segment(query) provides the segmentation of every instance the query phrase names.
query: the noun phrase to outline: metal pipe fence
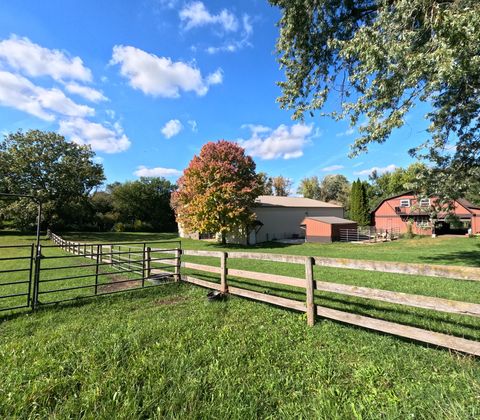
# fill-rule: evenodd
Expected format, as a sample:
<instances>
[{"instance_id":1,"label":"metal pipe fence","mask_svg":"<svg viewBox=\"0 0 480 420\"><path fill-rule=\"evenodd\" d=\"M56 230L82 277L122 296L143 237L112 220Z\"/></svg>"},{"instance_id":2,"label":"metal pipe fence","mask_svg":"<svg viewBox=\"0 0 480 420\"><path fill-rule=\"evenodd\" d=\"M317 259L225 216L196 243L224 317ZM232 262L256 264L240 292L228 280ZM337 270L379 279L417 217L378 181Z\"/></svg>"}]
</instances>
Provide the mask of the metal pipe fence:
<instances>
[{"instance_id":1,"label":"metal pipe fence","mask_svg":"<svg viewBox=\"0 0 480 420\"><path fill-rule=\"evenodd\" d=\"M0 246L0 311L9 311L22 308L36 309L40 306L104 295L153 287L173 281L179 281L181 250L181 241L126 242L116 243L84 243L69 241L49 232L49 237L55 245L42 244L16 245Z\"/></svg>"},{"instance_id":2,"label":"metal pipe fence","mask_svg":"<svg viewBox=\"0 0 480 420\"><path fill-rule=\"evenodd\" d=\"M342 242L382 242L394 240L398 239L400 235L400 231L399 228L381 229L374 227L366 226L368 227L359 227L355 229L340 229L339 232L340 233L339 240Z\"/></svg>"}]
</instances>

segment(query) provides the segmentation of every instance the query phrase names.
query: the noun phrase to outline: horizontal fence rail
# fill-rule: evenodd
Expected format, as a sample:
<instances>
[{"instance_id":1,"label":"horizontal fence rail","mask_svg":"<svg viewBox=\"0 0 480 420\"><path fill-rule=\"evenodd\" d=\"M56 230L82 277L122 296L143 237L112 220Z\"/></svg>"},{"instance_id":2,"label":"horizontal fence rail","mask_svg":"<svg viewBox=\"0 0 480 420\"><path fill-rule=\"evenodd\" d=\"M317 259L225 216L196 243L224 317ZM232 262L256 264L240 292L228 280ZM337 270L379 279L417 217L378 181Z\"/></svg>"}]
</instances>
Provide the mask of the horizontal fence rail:
<instances>
[{"instance_id":1,"label":"horizontal fence rail","mask_svg":"<svg viewBox=\"0 0 480 420\"><path fill-rule=\"evenodd\" d=\"M474 355L480 356L480 343L476 341L388 321L329 308L315 304L314 292L319 291L357 297L400 305L475 317L480 317L480 304L371 288L326 282L314 279L313 269L314 265L341 268L350 268L359 270L382 271L413 275L430 276L480 281L480 269L469 267L462 267L411 265L394 263L297 256L241 252L230 253L193 250L183 250L184 256L209 257L220 258L220 267L183 261L182 268L221 275L220 284L197 278L191 275L181 275L184 281L200 286L239 296L248 298L307 313L307 323L313 325L317 316L434 345L451 349ZM299 278L227 268L227 261L234 258L248 259L299 264L305 264L305 278ZM231 277L239 278L302 288L305 292L305 302L244 289L240 287L229 286L227 280Z\"/></svg>"},{"instance_id":2,"label":"horizontal fence rail","mask_svg":"<svg viewBox=\"0 0 480 420\"><path fill-rule=\"evenodd\" d=\"M470 267L415 264L334 258L316 257L250 252L229 252L190 250L182 250L180 241L127 242L106 244L73 242L51 233L50 237L55 245L40 245L35 256L35 245L13 246L17 253L11 257L1 257L2 267L0 271L0 302L10 302L3 310L39 306L129 290L135 290L180 280L202 287L306 313L308 325L314 325L316 316L463 352L480 357L480 343L476 341L393 322L321 306L315 303L315 291L422 309L471 317L480 317L480 304L386 290L330 282L315 278L314 266L447 278L462 281L480 281L480 268ZM305 273L303 278L231 268L227 264L230 259L257 260L302 265ZM305 296L303 301L260 291L250 290L248 286L262 286L262 284L272 284L292 287ZM182 260L182 255L186 257L207 257L217 259L218 264L213 265ZM219 282L200 278L189 271L212 274ZM13 276L2 280L2 275ZM242 283L243 279L255 281ZM58 253L59 247L66 253Z\"/></svg>"}]
</instances>

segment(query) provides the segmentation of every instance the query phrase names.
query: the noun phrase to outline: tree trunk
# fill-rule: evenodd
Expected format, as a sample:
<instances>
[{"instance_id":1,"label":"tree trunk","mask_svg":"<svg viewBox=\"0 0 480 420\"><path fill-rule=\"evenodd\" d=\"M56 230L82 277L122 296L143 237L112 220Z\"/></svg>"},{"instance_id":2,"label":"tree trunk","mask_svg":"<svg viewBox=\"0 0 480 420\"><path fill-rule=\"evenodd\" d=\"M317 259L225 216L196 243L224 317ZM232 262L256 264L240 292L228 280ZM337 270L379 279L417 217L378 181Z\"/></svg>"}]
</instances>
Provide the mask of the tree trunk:
<instances>
[{"instance_id":1,"label":"tree trunk","mask_svg":"<svg viewBox=\"0 0 480 420\"><path fill-rule=\"evenodd\" d=\"M221 235L221 244L224 245L226 244L226 234L222 232Z\"/></svg>"}]
</instances>

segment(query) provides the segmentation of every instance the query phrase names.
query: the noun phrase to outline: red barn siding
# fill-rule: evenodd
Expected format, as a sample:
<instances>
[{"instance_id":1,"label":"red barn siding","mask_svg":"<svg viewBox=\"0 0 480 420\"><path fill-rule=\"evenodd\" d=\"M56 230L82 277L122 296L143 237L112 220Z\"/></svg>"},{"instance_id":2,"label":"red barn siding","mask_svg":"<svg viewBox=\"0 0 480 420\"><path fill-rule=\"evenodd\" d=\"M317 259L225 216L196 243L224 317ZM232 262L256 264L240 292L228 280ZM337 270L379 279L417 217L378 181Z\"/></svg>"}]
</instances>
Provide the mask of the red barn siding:
<instances>
[{"instance_id":1,"label":"red barn siding","mask_svg":"<svg viewBox=\"0 0 480 420\"><path fill-rule=\"evenodd\" d=\"M340 229L357 229L357 223L333 224L317 220L306 218L302 223L305 227L306 233L305 231L306 242L318 242L329 243L336 240L340 240Z\"/></svg>"},{"instance_id":2,"label":"red barn siding","mask_svg":"<svg viewBox=\"0 0 480 420\"><path fill-rule=\"evenodd\" d=\"M416 196L412 194L404 194L404 195L393 197L382 202L373 213L373 223L376 228L385 230L398 229L400 233L406 233L409 219L413 220L412 230L414 234L425 235L432 235L432 228L422 228L421 223L428 223L430 218L428 210L423 213L418 210L426 208L420 206ZM480 209L470 209L455 200L453 212L456 216L464 220L471 220L472 233L480 233ZM410 199L410 207L400 207L400 200ZM432 197L429 203L434 203L437 199ZM396 213L399 206L401 213ZM446 215L439 215L440 220Z\"/></svg>"}]
</instances>

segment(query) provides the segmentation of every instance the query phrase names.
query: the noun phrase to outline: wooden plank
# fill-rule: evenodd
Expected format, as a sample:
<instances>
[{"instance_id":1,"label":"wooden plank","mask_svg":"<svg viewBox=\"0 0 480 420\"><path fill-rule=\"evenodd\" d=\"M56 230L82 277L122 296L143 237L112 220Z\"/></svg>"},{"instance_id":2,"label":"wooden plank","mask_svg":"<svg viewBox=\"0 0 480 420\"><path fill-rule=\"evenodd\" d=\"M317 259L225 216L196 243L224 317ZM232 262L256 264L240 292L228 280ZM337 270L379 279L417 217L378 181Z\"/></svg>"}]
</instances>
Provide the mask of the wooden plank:
<instances>
[{"instance_id":1,"label":"wooden plank","mask_svg":"<svg viewBox=\"0 0 480 420\"><path fill-rule=\"evenodd\" d=\"M273 283L291 286L305 288L305 280L297 278L279 275L264 273L254 272L243 270L233 269L229 269L228 272L230 276L240 277L243 278L256 280Z\"/></svg>"},{"instance_id":2,"label":"wooden plank","mask_svg":"<svg viewBox=\"0 0 480 420\"><path fill-rule=\"evenodd\" d=\"M315 315L314 292L314 283L313 266L314 262L312 257L306 257L305 262L305 273L306 295L307 322L309 326L313 326L315 323Z\"/></svg>"},{"instance_id":3,"label":"wooden plank","mask_svg":"<svg viewBox=\"0 0 480 420\"><path fill-rule=\"evenodd\" d=\"M230 294L239 296L260 301L295 310L305 312L306 310L305 304L302 302L280 297L244 289L230 286L229 291Z\"/></svg>"},{"instance_id":4,"label":"wooden plank","mask_svg":"<svg viewBox=\"0 0 480 420\"><path fill-rule=\"evenodd\" d=\"M380 261L360 260L336 258L315 257L315 264L318 266L353 269L360 270L392 273L433 277L439 277L465 280L480 281L480 268L471 267L423 264L388 262Z\"/></svg>"},{"instance_id":5,"label":"wooden plank","mask_svg":"<svg viewBox=\"0 0 480 420\"><path fill-rule=\"evenodd\" d=\"M452 300L427 296L415 295L399 292L395 292L384 290L348 285L318 281L315 281L315 288L318 290L369 299L391 303L433 310L450 313L480 317L480 304Z\"/></svg>"},{"instance_id":6,"label":"wooden plank","mask_svg":"<svg viewBox=\"0 0 480 420\"><path fill-rule=\"evenodd\" d=\"M183 255L192 256L198 256L213 257L220 258L221 254L221 252L211 251L190 250L183 250Z\"/></svg>"},{"instance_id":7,"label":"wooden plank","mask_svg":"<svg viewBox=\"0 0 480 420\"><path fill-rule=\"evenodd\" d=\"M203 280L190 276L186 275L182 275L181 277L183 281L190 283L207 288L211 289L220 290L221 286L218 284Z\"/></svg>"},{"instance_id":8,"label":"wooden plank","mask_svg":"<svg viewBox=\"0 0 480 420\"><path fill-rule=\"evenodd\" d=\"M247 259L262 260L267 261L288 263L305 264L305 256L297 256L278 254L259 253L253 252L229 252L229 258Z\"/></svg>"},{"instance_id":9,"label":"wooden plank","mask_svg":"<svg viewBox=\"0 0 480 420\"><path fill-rule=\"evenodd\" d=\"M314 257L317 266L360 270L424 276L431 277L439 277L464 280L480 281L480 268L472 267L406 263L337 258ZM278 262L304 264L304 257L290 255L249 252L229 252L229 258L251 259ZM215 257L220 257L221 252L193 250L184 250L184 255Z\"/></svg>"},{"instance_id":10,"label":"wooden plank","mask_svg":"<svg viewBox=\"0 0 480 420\"><path fill-rule=\"evenodd\" d=\"M365 328L390 334L438 346L443 347L478 356L480 356L480 342L469 340L462 338L425 330L418 328L395 323L359 315L349 313L333 309L317 306L317 315L326 318Z\"/></svg>"},{"instance_id":11,"label":"wooden plank","mask_svg":"<svg viewBox=\"0 0 480 420\"><path fill-rule=\"evenodd\" d=\"M181 266L184 268L191 269L213 273L220 274L221 272L221 268L219 267L214 267L206 265L193 263L187 262L182 262Z\"/></svg>"}]
</instances>

